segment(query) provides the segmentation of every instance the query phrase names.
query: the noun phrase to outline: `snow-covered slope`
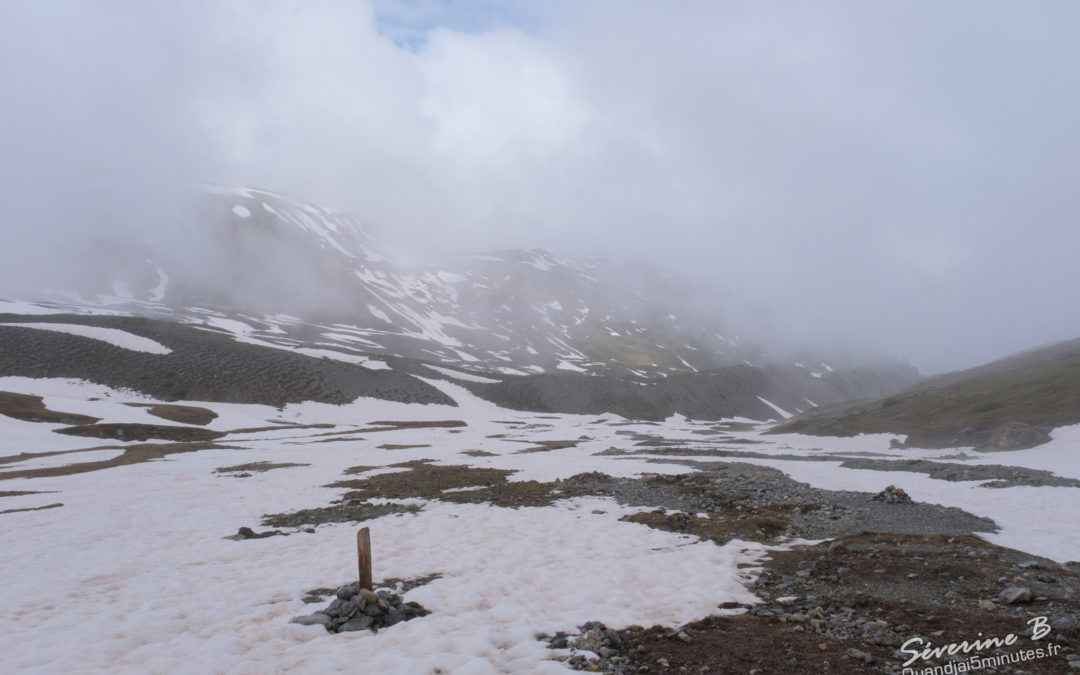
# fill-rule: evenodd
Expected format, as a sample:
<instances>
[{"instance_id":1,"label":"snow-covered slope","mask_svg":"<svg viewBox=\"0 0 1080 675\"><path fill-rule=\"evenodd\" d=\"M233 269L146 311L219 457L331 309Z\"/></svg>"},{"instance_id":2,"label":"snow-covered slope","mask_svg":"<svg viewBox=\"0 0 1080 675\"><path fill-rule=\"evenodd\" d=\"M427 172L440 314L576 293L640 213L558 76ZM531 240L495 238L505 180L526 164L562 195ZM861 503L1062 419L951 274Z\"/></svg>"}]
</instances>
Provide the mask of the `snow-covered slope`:
<instances>
[{"instance_id":1,"label":"snow-covered slope","mask_svg":"<svg viewBox=\"0 0 1080 675\"><path fill-rule=\"evenodd\" d=\"M486 374L518 374L573 372L651 379L736 365L765 366L776 360L723 319L724 310L707 289L645 267L630 268L566 260L541 250L513 250L449 257L423 265L407 264L386 249L361 218L258 189L216 186L205 189L196 211L185 218L185 235L170 238L167 244L148 244L129 256L134 263L106 267L95 291L64 301L63 310L81 312L89 308L207 325L245 340L283 346L396 355L460 366ZM817 376L850 364L826 363L805 359L798 366Z\"/></svg>"}]
</instances>

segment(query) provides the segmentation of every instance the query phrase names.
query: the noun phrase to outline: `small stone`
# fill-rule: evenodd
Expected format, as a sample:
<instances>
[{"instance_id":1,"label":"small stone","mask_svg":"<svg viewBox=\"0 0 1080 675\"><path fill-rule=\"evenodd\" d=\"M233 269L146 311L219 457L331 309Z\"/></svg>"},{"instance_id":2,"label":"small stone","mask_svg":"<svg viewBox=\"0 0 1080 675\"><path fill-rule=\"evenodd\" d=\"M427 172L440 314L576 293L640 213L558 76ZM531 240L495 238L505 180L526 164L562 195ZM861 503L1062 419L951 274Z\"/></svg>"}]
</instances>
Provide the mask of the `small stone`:
<instances>
[{"instance_id":1,"label":"small stone","mask_svg":"<svg viewBox=\"0 0 1080 675\"><path fill-rule=\"evenodd\" d=\"M357 589L353 586L346 585L339 588L336 592L336 597L344 601L348 600L357 594Z\"/></svg>"},{"instance_id":2,"label":"small stone","mask_svg":"<svg viewBox=\"0 0 1080 675\"><path fill-rule=\"evenodd\" d=\"M817 646L820 651L826 651L828 650L828 646L826 642L822 642L817 645Z\"/></svg>"},{"instance_id":3,"label":"small stone","mask_svg":"<svg viewBox=\"0 0 1080 675\"><path fill-rule=\"evenodd\" d=\"M692 642L690 636L684 631L680 631L675 635L678 639L686 643Z\"/></svg>"},{"instance_id":4,"label":"small stone","mask_svg":"<svg viewBox=\"0 0 1080 675\"><path fill-rule=\"evenodd\" d=\"M1057 578L1049 574L1044 573L1040 573L1035 576L1036 580L1043 583L1057 583Z\"/></svg>"},{"instance_id":5,"label":"small stone","mask_svg":"<svg viewBox=\"0 0 1080 675\"><path fill-rule=\"evenodd\" d=\"M313 614L294 618L291 622L301 625L318 625L329 626L334 622L331 616L321 612L317 612Z\"/></svg>"},{"instance_id":6,"label":"small stone","mask_svg":"<svg viewBox=\"0 0 1080 675\"><path fill-rule=\"evenodd\" d=\"M339 631L342 632L348 632L368 629L374 624L374 619L370 616L360 616L350 620L340 626Z\"/></svg>"},{"instance_id":7,"label":"small stone","mask_svg":"<svg viewBox=\"0 0 1080 675\"><path fill-rule=\"evenodd\" d=\"M1057 631L1071 631L1077 629L1078 623L1075 618L1068 616L1062 616L1051 621L1050 624L1051 628ZM1080 660L1080 655L1074 654L1070 654L1069 657L1076 657L1077 660Z\"/></svg>"},{"instance_id":8,"label":"small stone","mask_svg":"<svg viewBox=\"0 0 1080 675\"><path fill-rule=\"evenodd\" d=\"M1031 601L1033 596L1030 589L1019 587L1010 587L1001 591L997 599L1004 604L1013 604L1026 603Z\"/></svg>"},{"instance_id":9,"label":"small stone","mask_svg":"<svg viewBox=\"0 0 1080 675\"><path fill-rule=\"evenodd\" d=\"M374 603L378 602L379 598L377 594L369 589L359 589L358 594L362 597L368 602Z\"/></svg>"},{"instance_id":10,"label":"small stone","mask_svg":"<svg viewBox=\"0 0 1080 675\"><path fill-rule=\"evenodd\" d=\"M612 629L605 629L604 633L607 639L611 646L617 648L621 646L622 642L621 638L618 633L618 632Z\"/></svg>"},{"instance_id":11,"label":"small stone","mask_svg":"<svg viewBox=\"0 0 1080 675\"><path fill-rule=\"evenodd\" d=\"M386 613L385 620L385 626L392 626L405 620L405 615L401 610L395 609L391 609Z\"/></svg>"},{"instance_id":12,"label":"small stone","mask_svg":"<svg viewBox=\"0 0 1080 675\"><path fill-rule=\"evenodd\" d=\"M978 602L978 608L984 611L991 612L996 611L997 607L993 601L983 599Z\"/></svg>"},{"instance_id":13,"label":"small stone","mask_svg":"<svg viewBox=\"0 0 1080 675\"><path fill-rule=\"evenodd\" d=\"M370 617L374 617L384 613L377 603L368 603L364 608L363 613Z\"/></svg>"}]
</instances>

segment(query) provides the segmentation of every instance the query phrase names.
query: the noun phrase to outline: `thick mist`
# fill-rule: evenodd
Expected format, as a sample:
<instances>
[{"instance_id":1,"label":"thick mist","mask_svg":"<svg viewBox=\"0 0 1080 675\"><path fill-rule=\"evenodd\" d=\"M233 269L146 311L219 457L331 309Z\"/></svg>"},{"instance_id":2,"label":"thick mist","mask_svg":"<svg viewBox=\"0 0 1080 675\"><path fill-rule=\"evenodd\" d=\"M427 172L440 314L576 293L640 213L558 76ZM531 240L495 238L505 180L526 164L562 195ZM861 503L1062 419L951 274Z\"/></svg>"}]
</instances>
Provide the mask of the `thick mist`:
<instances>
[{"instance_id":1,"label":"thick mist","mask_svg":"<svg viewBox=\"0 0 1080 675\"><path fill-rule=\"evenodd\" d=\"M208 182L258 186L359 214L399 249L420 257L466 250L544 247L563 257L641 262L706 282L704 306L754 325L764 341L795 351L801 344L847 344L909 358L924 373L969 366L1037 345L1080 335L1080 313L1073 311L1080 272L1072 257L1079 251L1080 114L1080 48L1073 36L1080 12L1073 3L921 2L886 5L851 2L766 4L606 2L582 3L273 2L96 3L45 1L4 4L0 12L0 234L0 286L6 294L41 285L75 285L104 268L136 264L146 247L184 252L199 233L188 218L191 187ZM181 263L227 285L220 260L192 259Z\"/></svg>"}]
</instances>

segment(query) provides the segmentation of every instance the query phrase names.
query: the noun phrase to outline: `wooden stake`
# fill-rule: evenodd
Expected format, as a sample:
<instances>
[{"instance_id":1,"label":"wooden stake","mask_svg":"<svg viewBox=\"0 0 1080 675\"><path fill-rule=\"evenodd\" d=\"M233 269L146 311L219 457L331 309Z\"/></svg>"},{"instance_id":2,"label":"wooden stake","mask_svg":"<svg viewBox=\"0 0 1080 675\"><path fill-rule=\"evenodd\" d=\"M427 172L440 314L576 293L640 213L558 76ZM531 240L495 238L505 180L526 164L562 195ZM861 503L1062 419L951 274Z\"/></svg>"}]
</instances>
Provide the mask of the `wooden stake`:
<instances>
[{"instance_id":1,"label":"wooden stake","mask_svg":"<svg viewBox=\"0 0 1080 675\"><path fill-rule=\"evenodd\" d=\"M357 537L358 565L359 573L359 589L372 589L372 577L371 554L370 532L368 526L358 530Z\"/></svg>"}]
</instances>

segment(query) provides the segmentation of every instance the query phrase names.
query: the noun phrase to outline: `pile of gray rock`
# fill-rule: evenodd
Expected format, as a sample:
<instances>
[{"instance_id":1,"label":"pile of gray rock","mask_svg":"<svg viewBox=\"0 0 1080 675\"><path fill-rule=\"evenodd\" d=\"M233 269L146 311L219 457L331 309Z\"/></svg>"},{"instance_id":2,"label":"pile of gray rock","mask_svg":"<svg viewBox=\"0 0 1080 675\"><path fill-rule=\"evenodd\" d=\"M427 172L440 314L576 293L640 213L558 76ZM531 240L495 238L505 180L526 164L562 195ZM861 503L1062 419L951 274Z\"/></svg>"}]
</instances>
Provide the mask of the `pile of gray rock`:
<instances>
[{"instance_id":1,"label":"pile of gray rock","mask_svg":"<svg viewBox=\"0 0 1080 675\"><path fill-rule=\"evenodd\" d=\"M875 501L882 501L886 503L899 504L912 504L913 500L903 489L890 485L876 495L871 499Z\"/></svg>"},{"instance_id":2,"label":"pile of gray rock","mask_svg":"<svg viewBox=\"0 0 1080 675\"><path fill-rule=\"evenodd\" d=\"M630 659L619 654L623 644L618 632L607 627L602 622L590 621L579 627L580 633L575 635L560 631L553 636L539 634L535 638L546 642L551 649L568 651L554 657L555 660L562 661L574 670L609 672L621 672L620 666L630 663Z\"/></svg>"},{"instance_id":3,"label":"pile of gray rock","mask_svg":"<svg viewBox=\"0 0 1080 675\"><path fill-rule=\"evenodd\" d=\"M398 623L429 614L421 605L415 602L406 602L397 594L385 589L376 592L369 589L359 589L354 585L346 585L337 589L336 596L327 607L312 614L295 618L291 622L303 625L322 625L331 633L369 630L376 632L381 628L392 626Z\"/></svg>"}]
</instances>

